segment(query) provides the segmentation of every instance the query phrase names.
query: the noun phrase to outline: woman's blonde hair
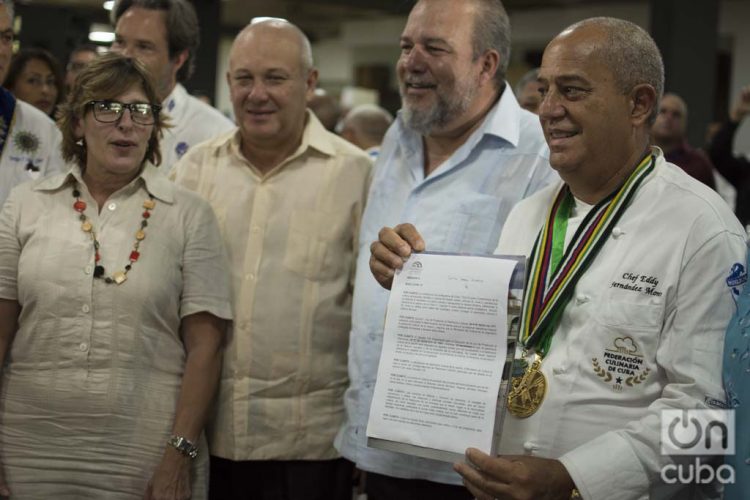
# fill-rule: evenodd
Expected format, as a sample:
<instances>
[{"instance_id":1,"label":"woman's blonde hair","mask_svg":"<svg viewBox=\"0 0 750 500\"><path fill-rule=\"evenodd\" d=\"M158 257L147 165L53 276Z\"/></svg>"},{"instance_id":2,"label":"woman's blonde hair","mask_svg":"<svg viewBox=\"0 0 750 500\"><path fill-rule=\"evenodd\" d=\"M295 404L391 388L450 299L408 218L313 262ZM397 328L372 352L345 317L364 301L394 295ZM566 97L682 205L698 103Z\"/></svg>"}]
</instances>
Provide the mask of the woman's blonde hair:
<instances>
[{"instance_id":1,"label":"woman's blonde hair","mask_svg":"<svg viewBox=\"0 0 750 500\"><path fill-rule=\"evenodd\" d=\"M150 103L160 105L150 73L136 60L112 53L107 53L90 62L78 76L65 102L61 107L58 119L58 125L62 133L62 156L68 162L75 162L83 169L86 163L86 145L79 143L80 137L76 137L75 132L76 125L82 120L88 110L90 101L112 99L126 92L134 86L140 86ZM160 111L156 116L144 160L159 166L161 160L159 143L165 123L165 118Z\"/></svg>"}]
</instances>

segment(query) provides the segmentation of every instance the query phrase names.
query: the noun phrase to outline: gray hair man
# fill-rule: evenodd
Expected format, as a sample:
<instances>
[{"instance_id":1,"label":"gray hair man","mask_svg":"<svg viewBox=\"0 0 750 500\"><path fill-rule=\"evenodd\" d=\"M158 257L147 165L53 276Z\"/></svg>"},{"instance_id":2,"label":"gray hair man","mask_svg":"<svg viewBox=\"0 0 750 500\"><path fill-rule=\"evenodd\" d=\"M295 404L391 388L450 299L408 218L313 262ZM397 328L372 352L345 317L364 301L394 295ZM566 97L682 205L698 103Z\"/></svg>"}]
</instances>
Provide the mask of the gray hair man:
<instances>
[{"instance_id":1,"label":"gray hair man","mask_svg":"<svg viewBox=\"0 0 750 500\"><path fill-rule=\"evenodd\" d=\"M541 102L540 86L538 79L539 68L534 68L523 75L514 88L516 96L521 107L533 113L537 114L539 105Z\"/></svg>"},{"instance_id":2,"label":"gray hair man","mask_svg":"<svg viewBox=\"0 0 750 500\"><path fill-rule=\"evenodd\" d=\"M460 484L460 478L447 464L367 447L366 429L381 348L387 295L368 274L369 244L398 223L418 221L428 247L438 252L491 253L512 205L556 179L548 163L548 153L537 117L520 108L505 80L510 48L510 27L507 15L500 0L420 0L412 9L400 39L401 53L397 66L403 108L386 135L377 162L360 235L349 354L350 385L345 398L348 419L336 438L337 449L367 472L366 491L370 500L426 498L457 499L472 498Z\"/></svg>"},{"instance_id":3,"label":"gray hair man","mask_svg":"<svg viewBox=\"0 0 750 500\"><path fill-rule=\"evenodd\" d=\"M543 87L540 118L550 150L550 163L563 180L518 204L508 216L496 253L529 255L529 269L516 357L525 371L512 384L497 458L473 449L466 450L467 463L456 465L473 495L480 500L520 498L577 498L606 499L720 497L713 484L705 484L705 467L715 479L719 474L699 451L671 433L662 440L660 430L689 420L709 427L720 422L725 400L721 377L724 332L735 307L735 299L748 276L744 267L746 250L744 231L720 196L665 159L660 149L650 147L650 126L656 116L663 89L663 64L655 43L644 30L629 22L610 18L592 18L573 25L556 36L545 49L539 77ZM565 251L559 260L543 258L558 244Z\"/></svg>"},{"instance_id":4,"label":"gray hair man","mask_svg":"<svg viewBox=\"0 0 750 500\"><path fill-rule=\"evenodd\" d=\"M191 149L175 168L175 181L207 198L218 215L232 270L235 319L226 352L215 417L209 425L212 498L258 498L351 500L352 464L341 458L333 446L334 436L343 419L343 395L347 380L347 336L350 328L351 298L357 235L372 163L362 151L327 130L305 105L317 82L309 41L297 27L279 19L249 24L235 39L230 54L227 80L239 128Z\"/></svg>"},{"instance_id":5,"label":"gray hair man","mask_svg":"<svg viewBox=\"0 0 750 500\"><path fill-rule=\"evenodd\" d=\"M715 190L716 186L714 174L714 167L708 156L704 151L694 148L688 143L686 135L688 114L688 108L686 103L679 95L672 93L666 93L661 100L658 114L651 130L654 144L660 147L668 161L677 165L693 177Z\"/></svg>"},{"instance_id":6,"label":"gray hair man","mask_svg":"<svg viewBox=\"0 0 750 500\"><path fill-rule=\"evenodd\" d=\"M25 181L38 178L60 170L64 164L60 152L61 135L55 124L47 115L30 105L17 99L4 87L0 87L0 208L4 202L12 188ZM0 0L0 82L4 81L10 65L14 37L13 24L14 6L12 1Z\"/></svg>"},{"instance_id":7,"label":"gray hair man","mask_svg":"<svg viewBox=\"0 0 750 500\"><path fill-rule=\"evenodd\" d=\"M195 53L199 44L199 24L194 7L188 0L118 0L112 10L110 19L115 26L115 39L112 50L134 58L144 64L154 77L163 108L170 120L171 128L166 129L161 144L162 168L166 175L175 162L181 158L191 146L232 129L235 125L216 109L188 94L180 82L187 80L193 73Z\"/></svg>"},{"instance_id":8,"label":"gray hair man","mask_svg":"<svg viewBox=\"0 0 750 500\"><path fill-rule=\"evenodd\" d=\"M73 85L78 75L86 66L90 62L98 56L98 53L96 45L89 43L84 43L76 47L71 51L68 62L66 66L65 83L66 92L69 92Z\"/></svg>"},{"instance_id":9,"label":"gray hair man","mask_svg":"<svg viewBox=\"0 0 750 500\"><path fill-rule=\"evenodd\" d=\"M379 154L381 145L385 134L393 121L393 117L388 111L377 105L373 104L362 104L351 109L343 120L341 134L342 137L365 151L375 160Z\"/></svg>"}]
</instances>

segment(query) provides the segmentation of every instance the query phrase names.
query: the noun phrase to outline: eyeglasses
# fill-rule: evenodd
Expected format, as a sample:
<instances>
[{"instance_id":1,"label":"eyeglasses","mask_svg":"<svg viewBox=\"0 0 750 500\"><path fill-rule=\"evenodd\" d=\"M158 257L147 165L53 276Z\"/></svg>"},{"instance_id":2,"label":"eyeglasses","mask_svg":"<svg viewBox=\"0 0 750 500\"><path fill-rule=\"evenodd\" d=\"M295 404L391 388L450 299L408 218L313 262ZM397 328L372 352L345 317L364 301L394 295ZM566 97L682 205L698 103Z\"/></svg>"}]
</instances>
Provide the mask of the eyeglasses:
<instances>
[{"instance_id":1,"label":"eyeglasses","mask_svg":"<svg viewBox=\"0 0 750 500\"><path fill-rule=\"evenodd\" d=\"M123 103L118 101L108 100L95 100L86 104L93 109L94 118L98 121L104 123L111 123L118 122L127 108L130 112L131 118L135 123L142 125L151 125L155 123L156 117L161 110L161 106L147 103Z\"/></svg>"}]
</instances>

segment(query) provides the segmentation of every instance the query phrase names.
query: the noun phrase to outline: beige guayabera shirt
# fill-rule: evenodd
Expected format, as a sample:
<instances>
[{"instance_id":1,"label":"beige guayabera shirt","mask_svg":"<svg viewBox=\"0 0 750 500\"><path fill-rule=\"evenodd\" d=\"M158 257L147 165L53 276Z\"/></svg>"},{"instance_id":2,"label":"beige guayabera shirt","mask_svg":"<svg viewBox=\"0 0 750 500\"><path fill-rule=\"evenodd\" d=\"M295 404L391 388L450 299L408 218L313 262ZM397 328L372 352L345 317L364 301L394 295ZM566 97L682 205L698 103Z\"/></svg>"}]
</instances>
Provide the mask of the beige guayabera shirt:
<instances>
[{"instance_id":1,"label":"beige guayabera shirt","mask_svg":"<svg viewBox=\"0 0 750 500\"><path fill-rule=\"evenodd\" d=\"M203 311L231 320L226 262L215 218L208 204L193 193L175 186L151 165L146 165L140 176L110 197L100 212L81 180L79 168L14 188L0 216L0 298L18 301L22 307L18 330L8 352L0 383L0 461L14 498L55 499L105 498L110 499L141 498L170 437L186 356L179 329L183 317ZM94 251L90 236L83 232L72 194L75 178L101 245L101 257L108 276L126 265L142 219L143 202L152 194L157 205L151 211L138 259L122 285L107 284L93 277ZM207 449L203 443L194 464L193 499L206 498Z\"/></svg>"},{"instance_id":2,"label":"beige guayabera shirt","mask_svg":"<svg viewBox=\"0 0 750 500\"><path fill-rule=\"evenodd\" d=\"M357 234L369 179L370 160L362 151L325 130L310 111L301 145L288 159L264 176L241 155L239 131L224 135L192 148L174 168L175 182L199 193L210 202L217 216L230 261L235 320L226 351L216 414L207 433L212 454L234 460L294 459L329 459L339 456L331 444L343 417L343 393L347 386L347 356L351 300Z\"/></svg>"}]
</instances>

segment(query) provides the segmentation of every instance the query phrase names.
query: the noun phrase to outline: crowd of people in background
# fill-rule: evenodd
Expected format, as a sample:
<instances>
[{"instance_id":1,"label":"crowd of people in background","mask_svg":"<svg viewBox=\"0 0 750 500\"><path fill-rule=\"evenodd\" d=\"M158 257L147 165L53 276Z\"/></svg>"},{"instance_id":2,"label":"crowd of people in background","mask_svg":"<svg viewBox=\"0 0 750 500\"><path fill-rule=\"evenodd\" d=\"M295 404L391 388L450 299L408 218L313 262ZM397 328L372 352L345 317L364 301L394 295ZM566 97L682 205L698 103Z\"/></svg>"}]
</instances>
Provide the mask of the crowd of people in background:
<instances>
[{"instance_id":1,"label":"crowd of people in background","mask_svg":"<svg viewBox=\"0 0 750 500\"><path fill-rule=\"evenodd\" d=\"M509 83L510 21L500 0L418 0L407 18L396 63L402 109L389 111L372 102L344 109L338 97L321 89L308 38L295 24L271 17L249 24L236 35L230 51L226 79L233 111L232 120L184 87L194 71L200 21L188 0L117 0L111 12L116 39L108 49L85 43L73 49L65 66L44 48L24 47L12 54L14 3L0 0L0 361L0 497L33 498L351 500L353 488L370 500L540 498L665 498L697 490L660 481L659 470L682 459L659 454L658 409L735 408L740 419L749 414L750 297L745 225L750 224L750 159L733 153L733 137L750 112L750 86L743 88L726 119L703 146L687 142L688 103L670 89L656 44L645 31L629 21L601 17L574 23L550 41L538 66ZM525 255L535 270L526 281L542 295L523 298L530 317L549 300L541 276L561 276L566 287L549 323L522 322L517 358L528 367L541 365L551 393L532 418L507 416L498 458L469 448L463 463L453 464L368 447L366 429L377 373L391 281L411 253L425 250L451 253ZM592 376L591 360L627 337L646 367L641 386L612 390ZM724 487L725 499L740 499L750 489L750 439L738 424L735 483ZM624 275L655 276L657 296L613 286Z\"/></svg>"}]
</instances>

